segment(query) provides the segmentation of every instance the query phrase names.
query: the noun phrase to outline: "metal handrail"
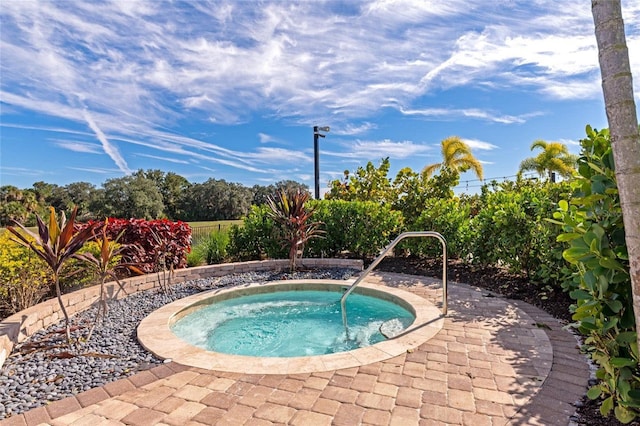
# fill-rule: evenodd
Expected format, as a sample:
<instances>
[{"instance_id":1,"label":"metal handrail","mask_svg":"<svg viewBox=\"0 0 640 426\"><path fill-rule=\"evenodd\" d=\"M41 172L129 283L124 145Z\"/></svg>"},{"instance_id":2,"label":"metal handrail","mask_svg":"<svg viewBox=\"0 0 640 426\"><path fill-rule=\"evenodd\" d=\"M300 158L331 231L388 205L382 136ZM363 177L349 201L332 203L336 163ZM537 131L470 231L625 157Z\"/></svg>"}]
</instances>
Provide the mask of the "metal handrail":
<instances>
[{"instance_id":1,"label":"metal handrail","mask_svg":"<svg viewBox=\"0 0 640 426\"><path fill-rule=\"evenodd\" d=\"M446 240L440 233L432 231L414 231L410 232L404 232L397 237L387 246L369 266L356 280L343 295L341 299L341 305L343 324L345 328L345 332L348 340L348 328L346 310L346 299L355 288L383 259L400 241L406 238L417 237L433 237L438 239L441 243L443 250L443 275L442 279L443 287L443 300L442 307L443 315L447 316L447 251Z\"/></svg>"}]
</instances>

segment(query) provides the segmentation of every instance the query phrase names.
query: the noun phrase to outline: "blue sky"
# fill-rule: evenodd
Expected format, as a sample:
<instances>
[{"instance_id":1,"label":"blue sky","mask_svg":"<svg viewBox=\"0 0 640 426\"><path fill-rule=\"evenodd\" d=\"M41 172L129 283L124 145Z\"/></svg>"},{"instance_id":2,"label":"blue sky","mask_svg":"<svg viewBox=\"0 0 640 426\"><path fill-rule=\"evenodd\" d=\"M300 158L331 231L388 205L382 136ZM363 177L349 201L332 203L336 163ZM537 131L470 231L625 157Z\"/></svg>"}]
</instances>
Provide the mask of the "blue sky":
<instances>
[{"instance_id":1,"label":"blue sky","mask_svg":"<svg viewBox=\"0 0 640 426\"><path fill-rule=\"evenodd\" d=\"M332 127L320 144L321 187L349 170L390 156L393 177L401 167L417 170L440 160L439 141L456 134L470 145L489 179L514 176L535 139L564 142L577 154L586 123L598 128L607 127L590 4L588 0L429 1L425 0L329 1L107 1L103 2L4 0L0 12L0 184L25 188L40 180L61 185L84 180L96 185L143 168L175 172L196 183L212 177L246 185L265 185L289 178L313 186L313 125ZM640 0L622 0L622 4L637 101L640 96ZM459 191L472 190L479 184L471 174L465 174Z\"/></svg>"}]
</instances>

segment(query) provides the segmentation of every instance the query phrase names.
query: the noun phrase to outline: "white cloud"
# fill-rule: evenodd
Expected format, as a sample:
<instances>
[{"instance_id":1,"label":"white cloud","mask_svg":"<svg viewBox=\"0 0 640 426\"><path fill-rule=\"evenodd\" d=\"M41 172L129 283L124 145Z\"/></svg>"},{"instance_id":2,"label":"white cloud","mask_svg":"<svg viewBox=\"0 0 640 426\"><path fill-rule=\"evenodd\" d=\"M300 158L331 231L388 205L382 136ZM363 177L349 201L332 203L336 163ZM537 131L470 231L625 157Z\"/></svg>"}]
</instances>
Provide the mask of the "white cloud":
<instances>
[{"instance_id":1,"label":"white cloud","mask_svg":"<svg viewBox=\"0 0 640 426\"><path fill-rule=\"evenodd\" d=\"M313 161L312 157L303 152L279 148L275 148L259 147L255 153L249 153L245 154L245 158L251 158L261 163L273 164L276 163L289 163L293 164L306 163Z\"/></svg>"},{"instance_id":2,"label":"white cloud","mask_svg":"<svg viewBox=\"0 0 640 426\"><path fill-rule=\"evenodd\" d=\"M472 108L466 109L427 108L425 109L406 109L403 107L397 107L400 112L405 115L412 116L410 115L421 116L430 119L451 120L463 118L470 118L506 124L518 124L526 122L526 119L543 114L539 112L533 112L517 116L500 114L495 112Z\"/></svg>"},{"instance_id":3,"label":"white cloud","mask_svg":"<svg viewBox=\"0 0 640 426\"><path fill-rule=\"evenodd\" d=\"M132 173L126 162L120 153L117 147L108 141L108 140L102 131L98 126L89 112L85 109L83 112L83 116L89 126L95 133L97 138L101 143L104 151L116 164L122 173L129 174Z\"/></svg>"},{"instance_id":4,"label":"white cloud","mask_svg":"<svg viewBox=\"0 0 640 426\"><path fill-rule=\"evenodd\" d=\"M0 95L4 113L39 113L76 127L89 125L104 150L122 173L130 173L124 148L117 143L146 147L159 159L172 159L175 163L199 161L267 174L275 170L268 165L310 161L309 154L301 151L256 149L243 153L232 140L206 141L175 133L176 124L189 119L196 123L236 124L249 121L256 114L295 124L328 123L334 136L357 136L376 129L375 116L390 106L404 115L430 120L476 120L507 125L520 124L542 113L533 108L524 114L493 105L471 105L464 100L450 103L438 96L449 89L482 91L497 88L520 88L553 100L600 98L601 93L592 19L587 1L567 0L560 9L555 1L517 2L470 2L466 0L427 2L420 0L377 0L338 4L334 2L263 2L259 8L242 2L172 2L128 1L93 3L72 0L61 2L3 1L0 47L3 55ZM421 145L411 142L356 142L357 151L342 154L354 158L366 151L378 157L426 155ZM622 4L627 27L634 31L627 37L632 69L640 70L639 2L632 1ZM93 148L68 142L63 148L87 153ZM260 143L279 142L272 135L258 133ZM640 100L640 78L635 78L636 95ZM50 131L74 133L51 125Z\"/></svg>"},{"instance_id":5,"label":"white cloud","mask_svg":"<svg viewBox=\"0 0 640 426\"><path fill-rule=\"evenodd\" d=\"M48 174L49 172L37 169L33 169L18 167L0 166L0 178L2 175L21 176L40 176ZM0 182L0 187L2 184Z\"/></svg>"},{"instance_id":6,"label":"white cloud","mask_svg":"<svg viewBox=\"0 0 640 426\"><path fill-rule=\"evenodd\" d=\"M96 168L90 167L68 167L69 169L98 174L120 174L122 170L118 169Z\"/></svg>"},{"instance_id":7,"label":"white cloud","mask_svg":"<svg viewBox=\"0 0 640 426\"><path fill-rule=\"evenodd\" d=\"M268 143L274 141L274 138L267 134L263 133L259 133L258 136L261 144L262 143Z\"/></svg>"},{"instance_id":8,"label":"white cloud","mask_svg":"<svg viewBox=\"0 0 640 426\"><path fill-rule=\"evenodd\" d=\"M57 146L71 151L83 153L98 154L103 152L98 145L88 143L73 141L56 141L55 144Z\"/></svg>"},{"instance_id":9,"label":"white cloud","mask_svg":"<svg viewBox=\"0 0 640 426\"><path fill-rule=\"evenodd\" d=\"M138 153L134 155L136 155L142 157L160 160L163 161L180 164L189 164L189 161L166 157L152 155L140 153Z\"/></svg>"},{"instance_id":10,"label":"white cloud","mask_svg":"<svg viewBox=\"0 0 640 426\"><path fill-rule=\"evenodd\" d=\"M434 148L424 144L419 144L409 141L393 141L386 139L381 141L357 141L344 147L347 151L341 152L323 150L322 154L338 157L353 158L381 158L388 157L396 159L402 159L411 157L425 155Z\"/></svg>"},{"instance_id":11,"label":"white cloud","mask_svg":"<svg viewBox=\"0 0 640 426\"><path fill-rule=\"evenodd\" d=\"M493 150L498 148L496 145L486 142L474 139L465 139L467 138L461 140L468 145L471 149L484 150Z\"/></svg>"},{"instance_id":12,"label":"white cloud","mask_svg":"<svg viewBox=\"0 0 640 426\"><path fill-rule=\"evenodd\" d=\"M578 147L580 146L580 142L576 140L566 139L558 139L557 142L561 143L568 146L569 148L574 147Z\"/></svg>"},{"instance_id":13,"label":"white cloud","mask_svg":"<svg viewBox=\"0 0 640 426\"><path fill-rule=\"evenodd\" d=\"M376 124L368 122L363 123L358 125L352 124L347 124L337 129L332 129L331 132L336 135L351 136L360 134L365 133L371 130L375 130L378 126Z\"/></svg>"}]
</instances>

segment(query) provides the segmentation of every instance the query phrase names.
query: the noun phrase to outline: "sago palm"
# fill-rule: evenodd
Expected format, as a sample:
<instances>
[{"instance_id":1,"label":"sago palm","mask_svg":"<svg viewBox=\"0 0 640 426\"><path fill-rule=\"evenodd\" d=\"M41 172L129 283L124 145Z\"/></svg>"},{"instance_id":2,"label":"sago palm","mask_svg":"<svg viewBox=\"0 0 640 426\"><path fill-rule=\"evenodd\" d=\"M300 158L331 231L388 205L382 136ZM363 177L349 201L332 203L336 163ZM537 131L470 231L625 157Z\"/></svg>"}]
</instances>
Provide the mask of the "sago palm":
<instances>
[{"instance_id":1,"label":"sago palm","mask_svg":"<svg viewBox=\"0 0 640 426\"><path fill-rule=\"evenodd\" d=\"M554 172L566 178L570 177L574 173L577 162L577 156L570 154L566 146L559 142L547 142L543 140L535 140L531 146L531 150L538 149L542 149L541 153L534 157L527 158L522 161L519 168L520 172L531 171L536 171L540 177L546 176L550 181L554 181Z\"/></svg>"},{"instance_id":2,"label":"sago palm","mask_svg":"<svg viewBox=\"0 0 640 426\"><path fill-rule=\"evenodd\" d=\"M473 155L469 146L456 136L452 136L442 140L441 145L442 155L443 161L439 163L435 163L427 166L423 169L423 174L426 178L430 176L437 170L446 168L455 172L461 173L472 170L479 179L483 179L483 171L482 164Z\"/></svg>"}]
</instances>

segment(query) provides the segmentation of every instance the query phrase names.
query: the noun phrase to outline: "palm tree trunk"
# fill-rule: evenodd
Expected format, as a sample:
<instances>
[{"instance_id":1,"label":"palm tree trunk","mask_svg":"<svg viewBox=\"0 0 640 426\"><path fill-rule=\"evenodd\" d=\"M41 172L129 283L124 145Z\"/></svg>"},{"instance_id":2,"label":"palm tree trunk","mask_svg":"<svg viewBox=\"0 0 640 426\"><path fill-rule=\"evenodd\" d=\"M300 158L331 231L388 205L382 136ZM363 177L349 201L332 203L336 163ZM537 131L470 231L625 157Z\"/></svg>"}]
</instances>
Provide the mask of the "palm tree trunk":
<instances>
[{"instance_id":1,"label":"palm tree trunk","mask_svg":"<svg viewBox=\"0 0 640 426\"><path fill-rule=\"evenodd\" d=\"M625 229L625 237L630 263L630 270L636 328L640 323L640 136L634 99L632 79L622 17L620 0L592 0L592 11L598 48L604 98L615 164L615 170ZM640 333L638 333L638 344L640 348Z\"/></svg>"}]
</instances>

